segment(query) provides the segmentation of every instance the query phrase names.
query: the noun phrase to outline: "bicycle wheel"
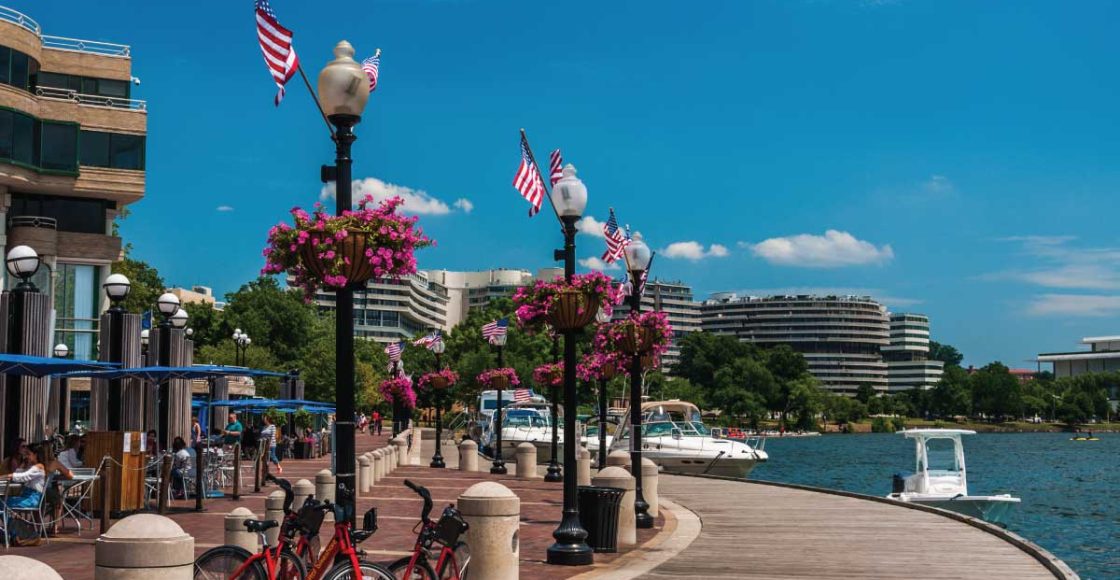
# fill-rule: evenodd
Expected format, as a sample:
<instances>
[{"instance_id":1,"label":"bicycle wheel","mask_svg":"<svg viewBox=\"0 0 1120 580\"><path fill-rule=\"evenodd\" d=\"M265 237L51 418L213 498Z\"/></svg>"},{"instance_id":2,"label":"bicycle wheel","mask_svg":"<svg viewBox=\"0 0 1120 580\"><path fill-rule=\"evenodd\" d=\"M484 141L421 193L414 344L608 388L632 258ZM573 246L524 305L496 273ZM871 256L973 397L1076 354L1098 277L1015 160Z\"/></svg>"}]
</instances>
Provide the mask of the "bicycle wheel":
<instances>
[{"instance_id":1,"label":"bicycle wheel","mask_svg":"<svg viewBox=\"0 0 1120 580\"><path fill-rule=\"evenodd\" d=\"M392 572L384 566L363 560L359 560L359 566L361 570L361 578L357 579L354 577L352 565L347 559L343 560L330 569L322 580L394 580L395 578Z\"/></svg>"},{"instance_id":2,"label":"bicycle wheel","mask_svg":"<svg viewBox=\"0 0 1120 580\"><path fill-rule=\"evenodd\" d=\"M398 580L436 580L437 576L426 558L418 559L416 563L413 567L411 575L407 577L408 566L412 557L404 557L390 564L388 568L392 573L393 577Z\"/></svg>"},{"instance_id":3,"label":"bicycle wheel","mask_svg":"<svg viewBox=\"0 0 1120 580\"><path fill-rule=\"evenodd\" d=\"M468 576L468 567L470 560L470 553L469 546L464 542L461 541L456 543L454 550L454 562L458 569L458 576L460 580L467 580ZM448 580L454 578L451 565L452 560L446 559L438 572L438 577L442 580Z\"/></svg>"},{"instance_id":4,"label":"bicycle wheel","mask_svg":"<svg viewBox=\"0 0 1120 580\"><path fill-rule=\"evenodd\" d=\"M302 559L296 554L288 548L283 548L280 554L277 578L277 580L304 580L306 577L306 567Z\"/></svg>"},{"instance_id":5,"label":"bicycle wheel","mask_svg":"<svg viewBox=\"0 0 1120 580\"><path fill-rule=\"evenodd\" d=\"M266 571L261 561L255 561L235 577L234 573L246 562L252 558L253 554L241 547L225 545L216 547L206 551L195 560L194 573L194 580L268 580Z\"/></svg>"}]
</instances>

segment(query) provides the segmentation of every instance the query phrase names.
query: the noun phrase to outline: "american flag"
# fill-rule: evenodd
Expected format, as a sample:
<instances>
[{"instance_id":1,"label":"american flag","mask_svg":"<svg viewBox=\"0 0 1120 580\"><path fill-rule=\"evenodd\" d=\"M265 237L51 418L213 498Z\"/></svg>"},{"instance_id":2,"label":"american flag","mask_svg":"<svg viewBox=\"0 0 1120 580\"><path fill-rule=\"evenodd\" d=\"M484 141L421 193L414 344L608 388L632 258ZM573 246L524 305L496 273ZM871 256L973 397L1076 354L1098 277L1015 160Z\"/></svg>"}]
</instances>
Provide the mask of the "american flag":
<instances>
[{"instance_id":1,"label":"american flag","mask_svg":"<svg viewBox=\"0 0 1120 580\"><path fill-rule=\"evenodd\" d=\"M392 362L399 361L404 348L404 342L402 341L387 345L384 350L384 351Z\"/></svg>"},{"instance_id":2,"label":"american flag","mask_svg":"<svg viewBox=\"0 0 1120 580\"><path fill-rule=\"evenodd\" d=\"M278 92L275 98L275 105L279 105L285 94L285 85L299 68L299 60L292 44L292 32L280 25L267 0L256 0L255 5L256 25L259 43L267 66L278 88Z\"/></svg>"},{"instance_id":3,"label":"american flag","mask_svg":"<svg viewBox=\"0 0 1120 580\"><path fill-rule=\"evenodd\" d=\"M423 346L429 349L431 349L442 341L441 335L439 331L436 331L428 335L415 340L413 343L414 346Z\"/></svg>"},{"instance_id":4,"label":"american flag","mask_svg":"<svg viewBox=\"0 0 1120 580\"><path fill-rule=\"evenodd\" d=\"M380 59L379 60L380 50L378 48L373 56L364 60L361 67L369 79L369 90L371 93L375 90L377 85Z\"/></svg>"},{"instance_id":5,"label":"american flag","mask_svg":"<svg viewBox=\"0 0 1120 580\"><path fill-rule=\"evenodd\" d=\"M512 184L532 206L529 211L529 217L533 216L540 211L541 206L545 193L545 189L541 179L539 171L534 161L525 135L522 132L521 141L521 162Z\"/></svg>"},{"instance_id":6,"label":"american flag","mask_svg":"<svg viewBox=\"0 0 1120 580\"><path fill-rule=\"evenodd\" d=\"M532 396L532 393L530 389L517 389L513 391L513 402L516 403L530 400Z\"/></svg>"},{"instance_id":7,"label":"american flag","mask_svg":"<svg viewBox=\"0 0 1120 580\"><path fill-rule=\"evenodd\" d=\"M503 318L483 325L481 330L483 338L493 343L495 338L506 334L508 326L508 318Z\"/></svg>"},{"instance_id":8,"label":"american flag","mask_svg":"<svg viewBox=\"0 0 1120 580\"><path fill-rule=\"evenodd\" d=\"M613 263L623 256L625 247L630 244L630 239L629 235L624 235L622 231L618 226L614 211L611 209L609 217L603 228L607 249L601 259L608 263Z\"/></svg>"},{"instance_id":9,"label":"american flag","mask_svg":"<svg viewBox=\"0 0 1120 580\"><path fill-rule=\"evenodd\" d=\"M550 183L553 187L562 178L563 174L563 162L560 149L555 149L550 155Z\"/></svg>"}]
</instances>

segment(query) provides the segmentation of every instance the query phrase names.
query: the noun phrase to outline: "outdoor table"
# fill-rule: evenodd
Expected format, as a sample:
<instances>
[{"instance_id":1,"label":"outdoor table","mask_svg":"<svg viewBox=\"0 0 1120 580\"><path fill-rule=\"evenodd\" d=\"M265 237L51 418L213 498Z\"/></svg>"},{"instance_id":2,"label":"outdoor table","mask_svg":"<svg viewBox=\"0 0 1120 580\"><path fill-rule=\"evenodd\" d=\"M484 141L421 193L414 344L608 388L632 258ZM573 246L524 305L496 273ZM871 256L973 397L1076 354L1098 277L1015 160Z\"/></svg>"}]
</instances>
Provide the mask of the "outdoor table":
<instances>
[{"instance_id":1,"label":"outdoor table","mask_svg":"<svg viewBox=\"0 0 1120 580\"><path fill-rule=\"evenodd\" d=\"M94 518L82 508L82 501L88 499L86 495L92 488L93 484L98 478L96 471L90 468L77 468L73 473L73 478L68 480L55 480L61 486L60 495L62 499L63 514L62 519L69 517L75 520L79 535L81 531L81 519L87 520L90 524L90 530L94 526Z\"/></svg>"}]
</instances>

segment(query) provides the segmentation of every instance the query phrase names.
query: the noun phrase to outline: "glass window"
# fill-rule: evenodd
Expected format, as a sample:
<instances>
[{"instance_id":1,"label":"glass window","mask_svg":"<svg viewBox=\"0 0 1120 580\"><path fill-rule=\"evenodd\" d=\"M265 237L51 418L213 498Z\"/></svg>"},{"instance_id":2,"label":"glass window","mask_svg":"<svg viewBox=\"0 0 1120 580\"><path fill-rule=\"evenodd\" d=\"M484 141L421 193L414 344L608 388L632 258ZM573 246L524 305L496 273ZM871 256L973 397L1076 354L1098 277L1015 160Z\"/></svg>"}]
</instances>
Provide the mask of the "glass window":
<instances>
[{"instance_id":1,"label":"glass window","mask_svg":"<svg viewBox=\"0 0 1120 580\"><path fill-rule=\"evenodd\" d=\"M10 80L10 66L12 50L7 47L0 46L0 83L9 84Z\"/></svg>"},{"instance_id":2,"label":"glass window","mask_svg":"<svg viewBox=\"0 0 1120 580\"><path fill-rule=\"evenodd\" d=\"M13 136L13 113L8 110L0 110L0 158L7 159L11 159L13 150L12 146Z\"/></svg>"},{"instance_id":3,"label":"glass window","mask_svg":"<svg viewBox=\"0 0 1120 580\"><path fill-rule=\"evenodd\" d=\"M42 133L41 146L40 167L46 169L71 171L77 169L77 149L78 126L73 124L67 124L47 122L41 122L41 129Z\"/></svg>"},{"instance_id":4,"label":"glass window","mask_svg":"<svg viewBox=\"0 0 1120 580\"><path fill-rule=\"evenodd\" d=\"M35 121L32 117L18 113L13 112L13 117L12 160L30 165L34 164L35 160Z\"/></svg>"},{"instance_id":5,"label":"glass window","mask_svg":"<svg viewBox=\"0 0 1120 580\"><path fill-rule=\"evenodd\" d=\"M83 130L80 134L80 165L98 167L110 167L110 133Z\"/></svg>"},{"instance_id":6,"label":"glass window","mask_svg":"<svg viewBox=\"0 0 1120 580\"><path fill-rule=\"evenodd\" d=\"M113 134L111 138L111 167L121 169L144 169L144 137L135 135Z\"/></svg>"},{"instance_id":7,"label":"glass window","mask_svg":"<svg viewBox=\"0 0 1120 580\"><path fill-rule=\"evenodd\" d=\"M39 73L39 86L63 89L68 89L69 87L70 76L64 74L45 72Z\"/></svg>"},{"instance_id":8,"label":"glass window","mask_svg":"<svg viewBox=\"0 0 1120 580\"><path fill-rule=\"evenodd\" d=\"M26 90L28 88L29 66L29 59L26 54L16 51L11 51L11 73L9 83L13 86Z\"/></svg>"},{"instance_id":9,"label":"glass window","mask_svg":"<svg viewBox=\"0 0 1120 580\"><path fill-rule=\"evenodd\" d=\"M17 193L12 193L9 214L13 216L35 216L55 218L59 230L69 232L104 234L106 230L106 210L110 202L92 199Z\"/></svg>"},{"instance_id":10,"label":"glass window","mask_svg":"<svg viewBox=\"0 0 1120 580\"><path fill-rule=\"evenodd\" d=\"M95 345L97 328L98 290L97 284L99 277L98 267L89 265L59 263L54 287L55 293L54 300L56 312L56 331L55 342L64 342L71 346L72 357L77 360L90 360L96 357Z\"/></svg>"},{"instance_id":11,"label":"glass window","mask_svg":"<svg viewBox=\"0 0 1120 580\"><path fill-rule=\"evenodd\" d=\"M127 98L129 94L129 83L125 81L105 79L99 79L98 87L99 91L97 94L112 97Z\"/></svg>"},{"instance_id":12,"label":"glass window","mask_svg":"<svg viewBox=\"0 0 1120 580\"><path fill-rule=\"evenodd\" d=\"M94 95L98 94L98 79L82 77L81 80L81 93L90 95Z\"/></svg>"}]
</instances>

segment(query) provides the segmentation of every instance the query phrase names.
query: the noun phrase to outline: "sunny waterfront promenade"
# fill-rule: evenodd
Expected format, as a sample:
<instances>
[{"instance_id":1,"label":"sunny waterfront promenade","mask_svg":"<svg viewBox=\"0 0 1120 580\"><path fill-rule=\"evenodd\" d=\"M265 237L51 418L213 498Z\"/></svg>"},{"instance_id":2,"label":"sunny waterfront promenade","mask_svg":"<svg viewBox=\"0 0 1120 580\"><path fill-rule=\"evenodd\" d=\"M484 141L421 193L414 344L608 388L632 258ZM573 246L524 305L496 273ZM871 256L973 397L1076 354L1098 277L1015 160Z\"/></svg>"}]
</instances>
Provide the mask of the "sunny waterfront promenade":
<instances>
[{"instance_id":1,"label":"sunny waterfront promenade","mask_svg":"<svg viewBox=\"0 0 1120 580\"><path fill-rule=\"evenodd\" d=\"M692 577L717 578L906 578L1045 579L1078 577L1056 558L1050 568L1007 538L937 513L857 497L754 482L662 475L659 482L661 495L686 506L703 520L700 535L687 548L643 577L647 578Z\"/></svg>"}]
</instances>

